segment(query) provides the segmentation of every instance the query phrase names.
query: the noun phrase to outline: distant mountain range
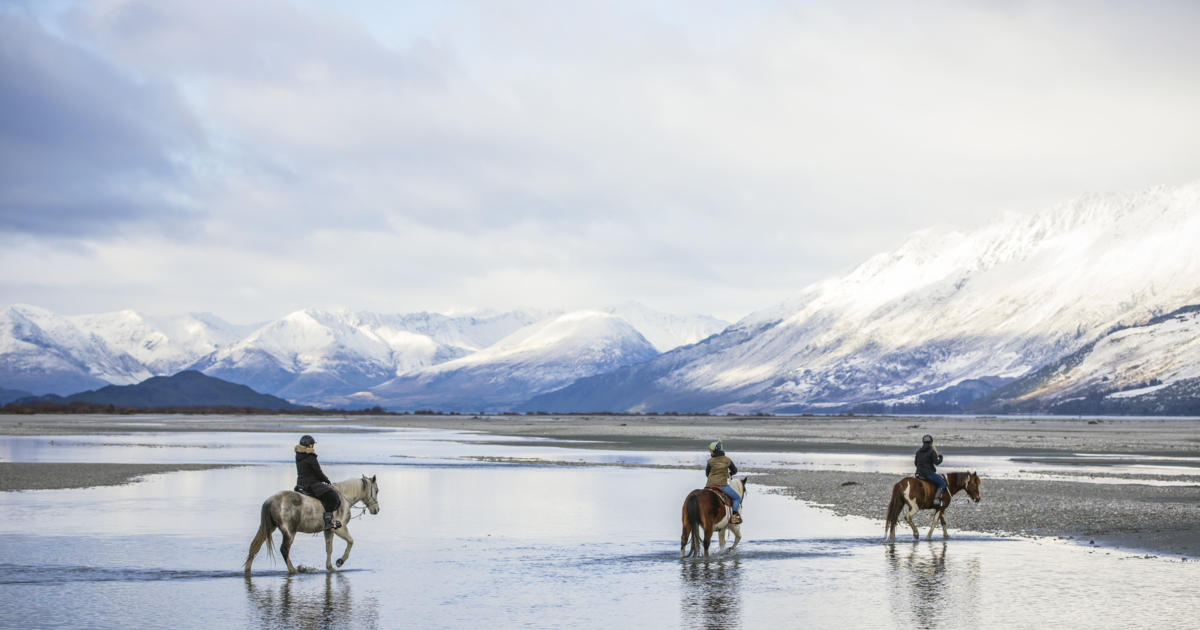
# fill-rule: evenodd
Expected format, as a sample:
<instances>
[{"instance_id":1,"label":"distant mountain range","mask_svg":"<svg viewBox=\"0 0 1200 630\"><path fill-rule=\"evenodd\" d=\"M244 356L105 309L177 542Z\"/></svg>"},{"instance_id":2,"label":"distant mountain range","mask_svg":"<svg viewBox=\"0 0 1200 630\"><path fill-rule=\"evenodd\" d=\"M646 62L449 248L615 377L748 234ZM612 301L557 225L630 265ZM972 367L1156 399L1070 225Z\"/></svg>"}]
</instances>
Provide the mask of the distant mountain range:
<instances>
[{"instance_id":1,"label":"distant mountain range","mask_svg":"<svg viewBox=\"0 0 1200 630\"><path fill-rule=\"evenodd\" d=\"M195 371L184 371L172 376L152 377L138 384L122 386L110 385L99 389L76 393L66 397L51 395L23 399L17 403L36 402L62 404L80 402L119 407L131 407L149 409L164 407L243 407L279 411L302 410L306 408L277 397L259 393L246 386L207 376Z\"/></svg>"},{"instance_id":2,"label":"distant mountain range","mask_svg":"<svg viewBox=\"0 0 1200 630\"><path fill-rule=\"evenodd\" d=\"M30 305L15 305L0 311L0 388L12 389L11 400L33 393L67 394L110 384L130 384L188 369L237 383L299 403L326 407L391 405L401 410L416 407L463 411L502 410L533 395L562 387L581 377L652 358L662 351L712 335L729 324L711 317L664 314L634 303L597 311L563 312L519 311L452 316L433 313L387 314L341 310L305 309L264 324L237 326L208 313L156 318L131 311L67 317ZM416 381L439 383L416 393L404 384Z\"/></svg>"},{"instance_id":3,"label":"distant mountain range","mask_svg":"<svg viewBox=\"0 0 1200 630\"><path fill-rule=\"evenodd\" d=\"M426 313L390 315L340 310L305 309L259 326L234 326L206 313L155 319L131 311L87 316L63 316L22 304L0 311L0 388L41 394L136 382L190 368L303 404L400 410L590 412L830 413L835 412L1200 414L1200 256L1193 254L1200 237L1200 183L1126 194L1089 195L1030 216L1010 215L970 233L930 230L918 233L897 249L872 257L850 272L803 288L794 298L729 325L709 317L668 315L634 304L595 311L561 312L519 311L461 316Z\"/></svg>"}]
</instances>

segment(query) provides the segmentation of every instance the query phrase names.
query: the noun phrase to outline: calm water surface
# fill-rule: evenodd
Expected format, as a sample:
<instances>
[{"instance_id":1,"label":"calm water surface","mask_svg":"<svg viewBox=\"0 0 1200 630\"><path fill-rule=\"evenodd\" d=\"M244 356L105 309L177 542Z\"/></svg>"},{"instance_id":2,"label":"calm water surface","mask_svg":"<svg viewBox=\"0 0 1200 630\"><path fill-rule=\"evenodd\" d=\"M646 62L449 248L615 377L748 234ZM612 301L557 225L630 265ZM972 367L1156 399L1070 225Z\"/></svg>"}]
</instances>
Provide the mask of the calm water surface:
<instances>
[{"instance_id":1,"label":"calm water surface","mask_svg":"<svg viewBox=\"0 0 1200 630\"><path fill-rule=\"evenodd\" d=\"M847 628L1193 628L1200 617L1200 598L1195 595L1200 566L1051 542L1012 540L962 532L950 541L881 544L882 522L841 518L751 484L744 510L747 521L738 550L706 561L679 560L679 509L684 495L704 480L699 470L491 465L463 457L560 457L569 450L581 462L661 463L670 460L702 467L703 454L622 453L557 449L536 440L513 446L486 444L492 438L425 430L317 437L326 472L335 480L373 474L379 476L381 513L353 520L349 527L357 542L344 571L288 575L262 551L246 580L239 569L256 528L261 500L295 481L290 451L295 435L214 433L0 439L0 459L9 461L216 462L249 466L151 476L126 487L0 493L0 628L684 628L848 627ZM299 566L324 567L323 537L305 535L296 539L292 557Z\"/></svg>"}]
</instances>

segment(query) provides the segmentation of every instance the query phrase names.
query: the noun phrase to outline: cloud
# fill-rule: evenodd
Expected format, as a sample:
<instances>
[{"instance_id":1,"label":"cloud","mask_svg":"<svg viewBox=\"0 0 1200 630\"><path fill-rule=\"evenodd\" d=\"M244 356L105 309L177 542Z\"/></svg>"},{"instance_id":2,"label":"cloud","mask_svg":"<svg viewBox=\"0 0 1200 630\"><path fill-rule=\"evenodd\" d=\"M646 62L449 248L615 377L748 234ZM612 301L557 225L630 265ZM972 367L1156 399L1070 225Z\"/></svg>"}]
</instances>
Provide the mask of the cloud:
<instances>
[{"instance_id":1,"label":"cloud","mask_svg":"<svg viewBox=\"0 0 1200 630\"><path fill-rule=\"evenodd\" d=\"M36 142L5 126L5 161L26 155L22 187L5 182L5 232L74 234L110 261L118 249L151 257L164 274L198 288L189 309L274 315L278 305L338 301L354 307L424 308L607 303L638 299L673 310L711 311L730 318L793 294L809 282L845 269L930 224L972 228L1005 209L1032 210L1089 191L1122 190L1194 180L1200 159L1200 85L1191 79L1200 56L1192 29L1200 9L1189 3L927 3L912 7L883 3L603 3L356 3L100 0L41 15L55 36L28 20L7 20L3 93L41 122ZM70 277L69 269L36 269L0 295L17 297L45 276ZM10 213L7 198L18 193L41 198L40 213ZM161 234L160 221L185 220L188 229ZM242 288L222 298L222 285Z\"/></svg>"},{"instance_id":2,"label":"cloud","mask_svg":"<svg viewBox=\"0 0 1200 630\"><path fill-rule=\"evenodd\" d=\"M189 175L177 156L195 148L198 134L169 85L152 82L138 82L83 49L61 41L22 17L0 13L0 140L0 230L7 232L64 235L111 233L132 222L167 223L186 220L190 212L178 189Z\"/></svg>"}]
</instances>

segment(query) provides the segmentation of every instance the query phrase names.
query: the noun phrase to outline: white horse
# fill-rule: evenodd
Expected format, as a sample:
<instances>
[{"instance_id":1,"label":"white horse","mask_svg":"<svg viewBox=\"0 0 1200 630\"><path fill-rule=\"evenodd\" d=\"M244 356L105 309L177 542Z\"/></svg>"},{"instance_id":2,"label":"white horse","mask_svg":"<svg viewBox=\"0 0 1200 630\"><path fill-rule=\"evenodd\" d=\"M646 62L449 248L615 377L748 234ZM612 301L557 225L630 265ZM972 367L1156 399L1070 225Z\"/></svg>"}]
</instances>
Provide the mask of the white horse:
<instances>
[{"instance_id":1,"label":"white horse","mask_svg":"<svg viewBox=\"0 0 1200 630\"><path fill-rule=\"evenodd\" d=\"M378 513L378 488L375 475L369 478L364 475L359 479L351 479L331 484L340 495L341 501L333 519L341 525L333 530L324 530L323 516L324 508L318 499L289 490L278 492L263 502L261 509L260 526L250 545L244 568L246 575L250 574L253 560L263 544L267 543L268 555L273 556L271 536L275 528L279 529L283 537L280 549L290 574L297 571L290 559L290 549L296 533L315 533L324 531L326 550L326 567L329 572L335 570L331 560L333 536L337 535L346 541L345 553L336 561L336 567L341 567L349 556L354 541L346 526L350 518L350 507L361 501L373 515Z\"/></svg>"}]
</instances>

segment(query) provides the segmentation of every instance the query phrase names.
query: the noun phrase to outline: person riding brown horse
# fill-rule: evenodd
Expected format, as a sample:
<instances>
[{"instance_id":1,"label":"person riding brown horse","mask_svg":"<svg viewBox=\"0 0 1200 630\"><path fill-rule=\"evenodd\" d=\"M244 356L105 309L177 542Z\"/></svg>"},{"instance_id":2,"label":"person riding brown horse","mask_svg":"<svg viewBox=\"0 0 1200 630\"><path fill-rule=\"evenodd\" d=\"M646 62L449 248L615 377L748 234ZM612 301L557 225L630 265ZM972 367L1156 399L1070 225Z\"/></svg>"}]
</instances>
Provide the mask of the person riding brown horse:
<instances>
[{"instance_id":1,"label":"person riding brown horse","mask_svg":"<svg viewBox=\"0 0 1200 630\"><path fill-rule=\"evenodd\" d=\"M732 524L742 524L742 517L739 513L742 497L730 484L731 477L737 474L737 467L723 450L722 444L719 440L711 443L708 448L710 456L706 466L706 486L718 488L732 500Z\"/></svg>"},{"instance_id":2,"label":"person riding brown horse","mask_svg":"<svg viewBox=\"0 0 1200 630\"><path fill-rule=\"evenodd\" d=\"M933 445L933 437L927 433L922 439L922 446L916 453L914 459L916 470L916 477L932 483L936 488L931 507L935 508L942 507L941 498L947 487L946 481L936 473L936 465L941 464L944 458ZM949 496L944 504L949 505Z\"/></svg>"}]
</instances>

